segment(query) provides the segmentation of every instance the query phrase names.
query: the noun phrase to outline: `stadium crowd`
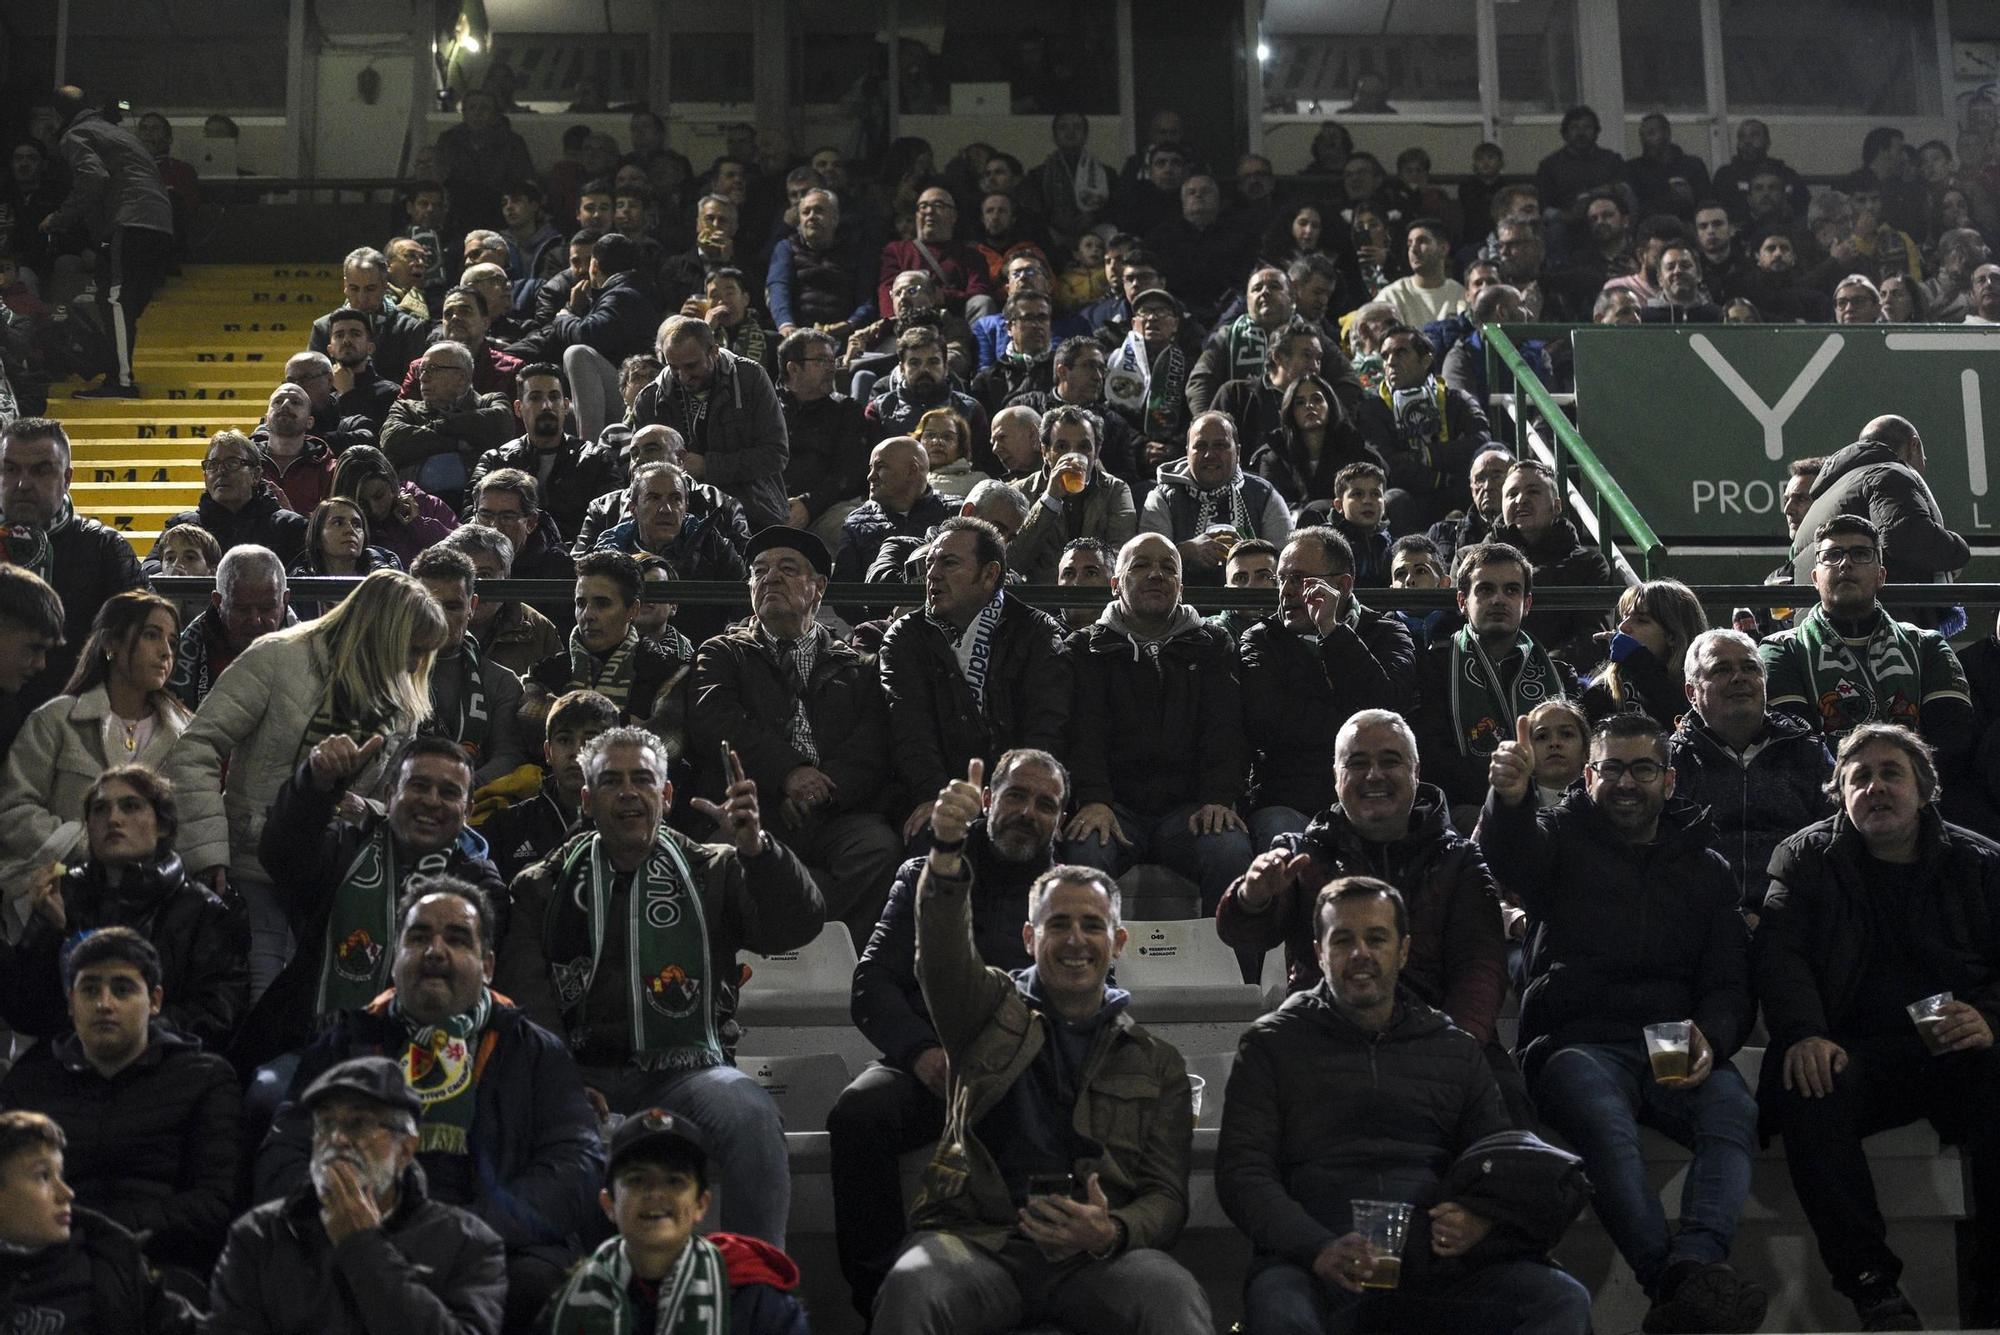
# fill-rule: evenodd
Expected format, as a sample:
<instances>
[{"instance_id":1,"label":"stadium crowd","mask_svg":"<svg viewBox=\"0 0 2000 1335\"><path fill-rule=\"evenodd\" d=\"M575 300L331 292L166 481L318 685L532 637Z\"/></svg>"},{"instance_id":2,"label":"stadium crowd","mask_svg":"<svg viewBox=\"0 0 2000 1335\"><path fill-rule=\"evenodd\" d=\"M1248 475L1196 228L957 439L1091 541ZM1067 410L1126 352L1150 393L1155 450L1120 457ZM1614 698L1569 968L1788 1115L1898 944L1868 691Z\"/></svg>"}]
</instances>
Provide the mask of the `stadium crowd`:
<instances>
[{"instance_id":1,"label":"stadium crowd","mask_svg":"<svg viewBox=\"0 0 2000 1335\"><path fill-rule=\"evenodd\" d=\"M1648 1300L1647 1331L1753 1331L1769 1295L1729 1261L1760 1144L1778 1138L1829 1280L1867 1329L1917 1329L1861 1144L1875 1130L1928 1118L1971 1164L1971 1325L2000 1321L2000 1056L2000 637L1954 651L1960 608L1890 616L1881 586L1946 578L1970 558L1926 488L1920 427L1888 414L1788 469L1789 583L1820 595L1790 615L1736 608L1725 629L1675 580L1625 581L1566 508L1560 478L1495 430L1480 326L1503 321L2000 321L2000 267L1988 261L2000 167L1877 129L1841 188L1811 194L1753 119L1713 176L1653 115L1628 163L1579 106L1530 182L1483 144L1454 195L1413 149L1388 172L1329 122L1309 173L1282 186L1257 154L1213 173L1166 110L1119 169L1094 156L1084 116L1056 115L1045 162L899 139L880 164L767 155L744 133L699 176L642 110L626 147L580 126L539 171L491 91L474 91L401 201L404 225L341 259L343 298L284 366L259 427L206 440L201 498L141 558L71 502L71 444L59 417L26 413L0 427L1 1016L26 1049L0 1082L0 1327L48 1331L803 1332L783 1124L771 1096L733 1063L750 956L800 949L837 921L862 945L851 1018L880 1054L829 1115L839 1265L875 1331L1212 1331L1208 1296L1170 1252L1188 1217L1193 1110L1184 1056L1127 1013L1119 876L1143 864L1183 877L1250 980L1282 949L1288 1000L1243 1033L1223 1104L1215 1192L1253 1247L1244 1329L1588 1330L1592 1296L1551 1257L1587 1197ZM13 156L6 370L25 406L59 361L35 284L67 252L99 250L103 396L137 395L130 350L172 253L172 139L124 129L66 89ZM1641 1124L1692 1150L1680 1217L1670 1226L1640 1159ZM1454 589L1454 612L1376 612L1370 589ZM826 603L830 583L922 586L922 605ZM740 581L740 604L674 603L649 583ZM1200 615L1189 589L1263 589L1265 611ZM1601 610L1535 609L1536 587L1602 587ZM1103 604L1043 612L1023 589L1101 587ZM920 1193L905 1204L897 1158L935 1144ZM546 599L481 598L507 576L558 582ZM148 584L209 575L214 593L189 605ZM293 579L349 577L344 598L291 596ZM1755 1091L1731 1059L1766 1034ZM1367 1232L1386 1200L1408 1224Z\"/></svg>"}]
</instances>

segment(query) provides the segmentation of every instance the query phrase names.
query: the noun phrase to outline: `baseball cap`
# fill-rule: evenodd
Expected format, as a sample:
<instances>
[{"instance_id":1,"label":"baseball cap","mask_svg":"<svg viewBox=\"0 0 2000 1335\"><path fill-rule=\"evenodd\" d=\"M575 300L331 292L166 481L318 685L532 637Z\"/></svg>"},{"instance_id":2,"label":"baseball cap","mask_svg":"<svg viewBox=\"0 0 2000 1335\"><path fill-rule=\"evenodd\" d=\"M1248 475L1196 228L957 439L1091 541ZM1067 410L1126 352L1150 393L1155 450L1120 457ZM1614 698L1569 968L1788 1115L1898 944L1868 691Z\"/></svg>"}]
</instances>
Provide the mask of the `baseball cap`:
<instances>
[{"instance_id":1,"label":"baseball cap","mask_svg":"<svg viewBox=\"0 0 2000 1335\"><path fill-rule=\"evenodd\" d=\"M606 1181L612 1181L622 1163L643 1150L675 1150L693 1157L698 1167L705 1167L709 1153L706 1137L691 1121L659 1108L650 1108L626 1117L612 1135L608 1149Z\"/></svg>"}]
</instances>

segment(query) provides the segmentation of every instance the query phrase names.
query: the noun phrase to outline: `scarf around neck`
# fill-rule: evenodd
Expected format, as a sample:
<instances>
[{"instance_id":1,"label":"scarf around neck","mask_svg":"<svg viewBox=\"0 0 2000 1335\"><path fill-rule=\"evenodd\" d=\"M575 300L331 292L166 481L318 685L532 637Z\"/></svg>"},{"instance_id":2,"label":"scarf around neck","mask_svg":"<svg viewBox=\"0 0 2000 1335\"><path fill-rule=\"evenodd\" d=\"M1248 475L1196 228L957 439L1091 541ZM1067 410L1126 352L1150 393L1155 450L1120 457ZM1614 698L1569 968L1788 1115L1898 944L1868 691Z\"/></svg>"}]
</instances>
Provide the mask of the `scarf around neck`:
<instances>
[{"instance_id":1,"label":"scarf around neck","mask_svg":"<svg viewBox=\"0 0 2000 1335\"><path fill-rule=\"evenodd\" d=\"M1195 530L1189 537L1198 537L1218 523L1227 523L1242 538L1255 538L1260 536L1244 492L1243 477L1240 470L1227 485L1211 490L1204 490L1197 486L1191 487L1196 503Z\"/></svg>"},{"instance_id":2,"label":"scarf around neck","mask_svg":"<svg viewBox=\"0 0 2000 1335\"><path fill-rule=\"evenodd\" d=\"M390 1000L389 1016L402 1024L410 1039L396 1059L408 1086L421 1103L419 1153L435 1152L462 1155L470 1153L469 1134L477 1108L473 1092L482 1069L481 1039L492 1012L492 991L483 987L472 1011L454 1015L437 1025L421 1025L404 1011L399 998Z\"/></svg>"},{"instance_id":3,"label":"scarf around neck","mask_svg":"<svg viewBox=\"0 0 2000 1335\"><path fill-rule=\"evenodd\" d=\"M629 627L623 638L601 662L584 644L578 630L572 630L569 643L572 689L592 689L606 696L618 708L621 718L629 721L629 703L637 662L636 650L641 637L635 624Z\"/></svg>"},{"instance_id":4,"label":"scarf around neck","mask_svg":"<svg viewBox=\"0 0 2000 1335\"><path fill-rule=\"evenodd\" d=\"M631 1295L633 1273L622 1237L612 1237L578 1265L552 1300L543 1327L553 1335L632 1335L638 1318ZM730 1326L728 1311L730 1291L726 1267L719 1250L704 1238L693 1235L672 1270L660 1280L653 1329L657 1335L727 1335Z\"/></svg>"},{"instance_id":5,"label":"scarf around neck","mask_svg":"<svg viewBox=\"0 0 2000 1335\"><path fill-rule=\"evenodd\" d=\"M52 581L54 564L52 539L74 520L74 511L72 501L66 496L54 521L45 528L29 524L16 524L0 529L0 535L4 535L4 562L26 568L47 583Z\"/></svg>"},{"instance_id":6,"label":"scarf around neck","mask_svg":"<svg viewBox=\"0 0 2000 1335\"><path fill-rule=\"evenodd\" d=\"M1876 625L1867 638L1862 654L1834 627L1823 606L1815 606L1801 620L1794 635L1802 650L1807 700L1825 735L1837 737L1866 721L1894 722L1914 729L1918 725L1921 695L1919 647L1909 629L1878 608Z\"/></svg>"},{"instance_id":7,"label":"scarf around neck","mask_svg":"<svg viewBox=\"0 0 2000 1335\"><path fill-rule=\"evenodd\" d=\"M933 617L929 618L944 631L952 644L957 665L980 710L985 710L987 681L992 665L993 639L1004 611L1005 590L996 590L994 596L980 609L964 633L946 619Z\"/></svg>"},{"instance_id":8,"label":"scarf around neck","mask_svg":"<svg viewBox=\"0 0 2000 1335\"><path fill-rule=\"evenodd\" d=\"M403 878L416 873L436 874L449 870L451 848L419 856L412 865L399 869L393 834L386 818L375 822L334 890L322 948L314 1015L321 1022L343 1009L366 1007L387 986L395 932L394 913Z\"/></svg>"},{"instance_id":9,"label":"scarf around neck","mask_svg":"<svg viewBox=\"0 0 2000 1335\"><path fill-rule=\"evenodd\" d=\"M476 768L481 758L490 723L484 687L483 668L478 640L469 631L463 638L460 653L450 660L441 660L433 669L433 711L425 730L434 735L444 736L458 743L468 752ZM442 670L448 670L448 665L455 666L459 675L459 687L456 703L456 717L447 723L438 707L436 683Z\"/></svg>"},{"instance_id":10,"label":"scarf around neck","mask_svg":"<svg viewBox=\"0 0 2000 1335\"><path fill-rule=\"evenodd\" d=\"M1564 697L1561 675L1546 651L1524 632L1517 632L1514 648L1522 662L1510 681L1502 683L1497 666L1490 660L1469 626L1460 628L1452 637L1450 651L1452 694L1451 706L1455 741L1462 756L1489 756L1514 735L1515 720L1545 700Z\"/></svg>"}]
</instances>

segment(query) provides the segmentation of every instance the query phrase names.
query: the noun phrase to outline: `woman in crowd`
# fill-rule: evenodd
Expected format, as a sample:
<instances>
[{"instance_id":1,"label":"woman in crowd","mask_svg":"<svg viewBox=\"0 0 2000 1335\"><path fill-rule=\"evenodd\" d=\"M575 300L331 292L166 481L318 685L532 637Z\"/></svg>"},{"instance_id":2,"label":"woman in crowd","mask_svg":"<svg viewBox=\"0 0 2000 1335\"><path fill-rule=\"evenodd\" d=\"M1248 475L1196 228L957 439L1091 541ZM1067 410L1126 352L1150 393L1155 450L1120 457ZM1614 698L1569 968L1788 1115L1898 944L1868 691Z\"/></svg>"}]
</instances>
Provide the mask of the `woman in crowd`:
<instances>
[{"instance_id":1,"label":"woman in crowd","mask_svg":"<svg viewBox=\"0 0 2000 1335\"><path fill-rule=\"evenodd\" d=\"M960 500L989 475L974 468L970 457L972 442L970 425L962 415L950 408L936 408L924 413L918 420L917 435L926 450L929 462L929 483L940 495Z\"/></svg>"},{"instance_id":2,"label":"woman in crowd","mask_svg":"<svg viewBox=\"0 0 2000 1335\"><path fill-rule=\"evenodd\" d=\"M330 496L359 500L367 517L371 542L390 552L403 567L458 526L458 518L444 502L411 482L401 482L386 455L372 446L354 445L342 452L333 477Z\"/></svg>"},{"instance_id":3,"label":"woman in crowd","mask_svg":"<svg viewBox=\"0 0 2000 1335\"><path fill-rule=\"evenodd\" d=\"M402 570L402 563L390 550L372 544L369 519L362 501L334 496L318 504L310 517L305 551L289 572L293 576L364 576L377 569Z\"/></svg>"},{"instance_id":4,"label":"woman in crowd","mask_svg":"<svg viewBox=\"0 0 2000 1335\"><path fill-rule=\"evenodd\" d=\"M1926 318L1925 298L1922 285L1905 274L1891 274L1883 279L1879 288L1882 300L1883 318L1887 323L1923 323Z\"/></svg>"},{"instance_id":5,"label":"woman in crowd","mask_svg":"<svg viewBox=\"0 0 2000 1335\"><path fill-rule=\"evenodd\" d=\"M1291 383L1282 400L1280 429L1258 442L1243 442L1246 469L1272 483L1295 512L1309 502L1332 497L1334 475L1347 464L1362 461L1381 462L1368 447L1335 396L1330 383L1318 375L1308 375Z\"/></svg>"},{"instance_id":6,"label":"woman in crowd","mask_svg":"<svg viewBox=\"0 0 2000 1335\"><path fill-rule=\"evenodd\" d=\"M1607 658L1584 692L1583 704L1593 723L1618 712L1645 714L1665 732L1685 709L1684 658L1688 645L1709 626L1699 599L1684 583L1664 578L1627 587L1618 598L1616 630L1598 637L1606 643Z\"/></svg>"}]
</instances>

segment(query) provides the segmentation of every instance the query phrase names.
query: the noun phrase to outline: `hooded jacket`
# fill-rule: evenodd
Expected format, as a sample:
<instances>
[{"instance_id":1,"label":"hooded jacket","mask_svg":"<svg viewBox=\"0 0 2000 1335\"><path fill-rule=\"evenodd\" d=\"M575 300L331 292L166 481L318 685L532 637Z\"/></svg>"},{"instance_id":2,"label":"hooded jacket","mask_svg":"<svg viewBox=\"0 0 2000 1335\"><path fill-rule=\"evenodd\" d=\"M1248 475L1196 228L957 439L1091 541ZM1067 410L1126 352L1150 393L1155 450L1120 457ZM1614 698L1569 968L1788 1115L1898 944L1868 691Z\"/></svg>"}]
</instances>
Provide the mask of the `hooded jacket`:
<instances>
[{"instance_id":1,"label":"hooded jacket","mask_svg":"<svg viewBox=\"0 0 2000 1335\"><path fill-rule=\"evenodd\" d=\"M319 1201L309 1186L237 1218L211 1282L211 1308L204 1330L207 1335L261 1335L265 1332L310 1330L326 1335L375 1335L388 1331L427 1335L498 1335L507 1284L502 1241L469 1212L431 1200L421 1168L413 1163L402 1178L397 1204L378 1227L359 1231L334 1245L321 1222Z\"/></svg>"},{"instance_id":2,"label":"hooded jacket","mask_svg":"<svg viewBox=\"0 0 2000 1335\"><path fill-rule=\"evenodd\" d=\"M1405 835L1387 844L1363 838L1338 804L1315 815L1303 833L1280 835L1272 847L1312 856L1313 865L1260 911L1247 908L1241 894L1246 877L1235 881L1217 906L1217 934L1228 944L1261 952L1283 944L1287 965L1287 991L1297 993L1316 987L1324 976L1316 959L1313 908L1319 889L1338 877L1361 875L1383 879L1403 892L1409 917L1411 952L1400 981L1420 1000L1441 1010L1484 1045L1494 1041L1497 1016L1506 991L1506 947L1494 878L1477 846L1451 828L1442 790L1419 783Z\"/></svg>"},{"instance_id":3,"label":"hooded jacket","mask_svg":"<svg viewBox=\"0 0 2000 1335\"><path fill-rule=\"evenodd\" d=\"M1072 633L1067 641L1076 681L1068 752L1074 805L1115 804L1146 818L1157 819L1179 805L1195 803L1234 807L1243 794L1249 761L1235 651L1227 632L1205 621L1185 603L1177 606L1165 635L1144 643L1132 633L1115 601L1093 625Z\"/></svg>"},{"instance_id":4,"label":"hooded jacket","mask_svg":"<svg viewBox=\"0 0 2000 1335\"><path fill-rule=\"evenodd\" d=\"M1334 803L1332 771L1335 739L1348 718L1362 709L1388 709L1407 715L1414 692L1415 647L1406 626L1394 616L1376 613L1356 604L1352 624L1339 621L1325 637L1287 630L1279 612L1258 620L1244 632L1240 644L1244 728L1252 754L1248 802L1251 809L1282 805L1304 813L1319 811Z\"/></svg>"},{"instance_id":5,"label":"hooded jacket","mask_svg":"<svg viewBox=\"0 0 2000 1335\"><path fill-rule=\"evenodd\" d=\"M1652 844L1630 844L1614 829L1585 791L1571 790L1554 809L1537 810L1531 797L1509 808L1490 793L1474 836L1502 886L1519 898L1530 917L1529 983L1522 999L1518 1053L1531 1086L1542 1063L1559 1048L1584 1043L1642 1044L1644 1026L1666 1018L1691 1018L1711 1045L1717 1064L1730 1059L1748 1035L1757 1011L1750 987L1747 928L1737 908L1738 890L1728 864L1713 847L1715 832L1705 813L1683 798L1668 798Z\"/></svg>"},{"instance_id":6,"label":"hooded jacket","mask_svg":"<svg viewBox=\"0 0 2000 1335\"><path fill-rule=\"evenodd\" d=\"M1728 861L1739 888L1739 904L1747 914L1761 913L1771 856L1781 842L1804 827L1826 818L1833 805L1823 788L1833 771L1832 759L1817 732L1790 714L1767 710L1763 729L1740 758L1713 732L1697 710L1690 708L1669 740L1669 760L1676 773L1676 794L1704 807L1718 834L1717 847Z\"/></svg>"},{"instance_id":7,"label":"hooded jacket","mask_svg":"<svg viewBox=\"0 0 2000 1335\"><path fill-rule=\"evenodd\" d=\"M71 1317L77 1318L76 1327L129 1335L192 1335L199 1327L198 1318L179 1297L165 1293L153 1276L137 1238L112 1220L79 1204L73 1208L70 1241L27 1255L0 1255L0 1328L35 1332L66 1329Z\"/></svg>"},{"instance_id":8,"label":"hooded jacket","mask_svg":"<svg viewBox=\"0 0 2000 1335\"><path fill-rule=\"evenodd\" d=\"M743 505L753 530L789 523L789 501L782 478L789 458L788 432L770 377L757 363L717 347L716 364L708 387L706 410L699 426L691 424L669 369L639 392L631 417L636 428L663 422L680 432L690 452L703 456L702 480L732 495Z\"/></svg>"},{"instance_id":9,"label":"hooded jacket","mask_svg":"<svg viewBox=\"0 0 2000 1335\"><path fill-rule=\"evenodd\" d=\"M215 1260L233 1215L238 1186L240 1096L235 1074L227 1062L167 1023L151 1023L145 1050L108 1079L91 1066L76 1033L33 1047L0 1082L0 1106L44 1113L65 1129L65 1177L82 1205L100 1212L135 1234L144 1235L148 1259L204 1272Z\"/></svg>"},{"instance_id":10,"label":"hooded jacket","mask_svg":"<svg viewBox=\"0 0 2000 1335\"><path fill-rule=\"evenodd\" d=\"M1252 1024L1242 1038L1227 1087L1215 1169L1217 1198L1232 1221L1248 1235L1256 1251L1255 1269L1283 1261L1308 1270L1323 1247L1352 1229L1351 1201L1358 1198L1409 1201L1415 1206L1406 1257L1421 1255L1424 1208L1441 1200L1440 1183L1457 1156L1477 1139L1509 1128L1507 1113L1479 1041L1451 1024L1446 1016L1399 990L1389 1026L1371 1035L1341 1014L1324 980Z\"/></svg>"},{"instance_id":11,"label":"hooded jacket","mask_svg":"<svg viewBox=\"0 0 2000 1335\"><path fill-rule=\"evenodd\" d=\"M151 153L129 128L109 122L98 110L86 108L75 115L64 128L57 146L69 171L70 187L48 230L55 234L80 226L97 242L107 240L118 228L129 227L169 234L174 232L172 204L158 166Z\"/></svg>"},{"instance_id":12,"label":"hooded jacket","mask_svg":"<svg viewBox=\"0 0 2000 1335\"><path fill-rule=\"evenodd\" d=\"M1865 440L1846 445L1826 458L1810 492L1810 507L1799 525L1793 551L1794 581L1811 585L1818 526L1839 514L1853 514L1867 517L1881 535L1884 563L1890 583L1929 583L1963 569L1971 558L1967 541L1946 526L1940 507L1922 475L1904 463L1898 450L1881 442Z\"/></svg>"},{"instance_id":13,"label":"hooded jacket","mask_svg":"<svg viewBox=\"0 0 2000 1335\"><path fill-rule=\"evenodd\" d=\"M1160 465L1153 490L1147 496L1140 518L1139 531L1161 533L1178 544L1201 536L1196 527L1202 489L1196 484L1185 456ZM1240 488L1254 532L1241 534L1282 545L1292 530L1291 512L1281 492L1267 479L1239 470L1228 487ZM1225 501L1219 505L1213 523L1232 523L1232 506Z\"/></svg>"},{"instance_id":14,"label":"hooded jacket","mask_svg":"<svg viewBox=\"0 0 2000 1335\"><path fill-rule=\"evenodd\" d=\"M596 1190L604 1175L605 1153L581 1077L563 1040L537 1025L503 997L496 996L475 1057L476 1105L468 1140L475 1191L471 1199L447 1202L465 1209L497 1233L510 1250L556 1246L568 1260L601 1220ZM363 1056L399 1056L408 1049L410 1029L390 1012L393 988L365 1009L342 1011L303 1054L289 1094L255 1160L256 1200L280 1199L308 1183L312 1136L310 1115L296 1097L336 1063Z\"/></svg>"},{"instance_id":15,"label":"hooded jacket","mask_svg":"<svg viewBox=\"0 0 2000 1335\"><path fill-rule=\"evenodd\" d=\"M61 884L66 928L59 932L38 916L31 918L0 977L0 1011L23 1033L46 1036L64 1033L70 1026L61 971L63 946L85 932L115 925L131 927L152 943L162 960L163 1019L182 1032L215 1049L227 1046L249 1005L249 926L239 903L220 900L207 887L185 876L180 859L169 853L153 864L126 869L116 885L109 884L105 866L91 861L69 869Z\"/></svg>"},{"instance_id":16,"label":"hooded jacket","mask_svg":"<svg viewBox=\"0 0 2000 1335\"><path fill-rule=\"evenodd\" d=\"M161 536L176 526L195 523L215 537L223 552L245 545L260 545L274 552L287 570L303 556L309 521L305 515L287 508L275 485L267 480L243 507L231 512L215 502L205 491L195 509L174 514L162 524ZM141 568L149 576L162 573L158 538Z\"/></svg>"}]
</instances>

